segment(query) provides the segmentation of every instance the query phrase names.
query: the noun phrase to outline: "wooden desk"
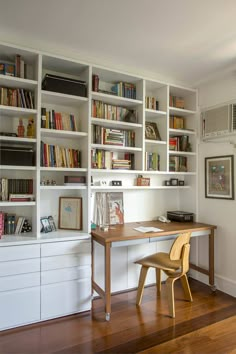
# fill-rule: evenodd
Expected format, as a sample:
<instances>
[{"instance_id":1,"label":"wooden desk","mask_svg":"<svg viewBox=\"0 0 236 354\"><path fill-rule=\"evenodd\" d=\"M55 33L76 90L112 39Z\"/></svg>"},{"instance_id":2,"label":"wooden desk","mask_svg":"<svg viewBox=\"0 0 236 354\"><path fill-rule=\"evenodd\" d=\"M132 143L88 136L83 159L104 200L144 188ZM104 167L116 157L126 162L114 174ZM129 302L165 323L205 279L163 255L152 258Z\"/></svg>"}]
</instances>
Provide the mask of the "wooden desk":
<instances>
[{"instance_id":1,"label":"wooden desk","mask_svg":"<svg viewBox=\"0 0 236 354\"><path fill-rule=\"evenodd\" d=\"M167 240L176 238L180 232L191 232L191 237L204 236L208 236L209 240L209 266L208 270L197 266L190 263L190 267L195 270L209 276L209 283L212 289L215 290L214 281L214 231L217 226L200 223L190 222L181 223L179 222L163 223L156 221L148 221L144 222L125 223L124 225L117 225L110 227L108 231L103 231L99 228L91 231L92 239L92 289L96 291L103 299L105 303L105 308L106 320L109 321L111 312L111 247L116 247L127 246L144 243ZM104 247L104 263L105 267L104 271L105 275L105 287L104 291L95 281L94 276L94 268L95 264L94 253L94 242L97 242ZM139 226L153 226L161 229L164 231L153 233L142 233L133 229Z\"/></svg>"}]
</instances>

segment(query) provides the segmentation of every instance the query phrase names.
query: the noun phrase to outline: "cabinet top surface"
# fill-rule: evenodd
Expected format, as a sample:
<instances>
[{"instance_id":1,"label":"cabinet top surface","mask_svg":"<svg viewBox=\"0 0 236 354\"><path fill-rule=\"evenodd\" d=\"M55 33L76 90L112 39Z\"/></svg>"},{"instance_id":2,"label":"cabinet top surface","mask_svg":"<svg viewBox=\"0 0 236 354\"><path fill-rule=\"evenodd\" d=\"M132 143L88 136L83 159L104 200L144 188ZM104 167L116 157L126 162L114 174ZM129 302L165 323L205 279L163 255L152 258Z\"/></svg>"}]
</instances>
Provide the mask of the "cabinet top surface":
<instances>
[{"instance_id":1,"label":"cabinet top surface","mask_svg":"<svg viewBox=\"0 0 236 354\"><path fill-rule=\"evenodd\" d=\"M77 241L90 240L91 235L87 233L83 233L79 234L77 233L73 235L71 234L67 235L64 231L61 235L56 232L51 232L53 233L40 234L40 238L26 236L16 235L3 235L1 239L0 240L0 247L3 246L25 245L34 244L38 244L54 242L67 241Z\"/></svg>"}]
</instances>

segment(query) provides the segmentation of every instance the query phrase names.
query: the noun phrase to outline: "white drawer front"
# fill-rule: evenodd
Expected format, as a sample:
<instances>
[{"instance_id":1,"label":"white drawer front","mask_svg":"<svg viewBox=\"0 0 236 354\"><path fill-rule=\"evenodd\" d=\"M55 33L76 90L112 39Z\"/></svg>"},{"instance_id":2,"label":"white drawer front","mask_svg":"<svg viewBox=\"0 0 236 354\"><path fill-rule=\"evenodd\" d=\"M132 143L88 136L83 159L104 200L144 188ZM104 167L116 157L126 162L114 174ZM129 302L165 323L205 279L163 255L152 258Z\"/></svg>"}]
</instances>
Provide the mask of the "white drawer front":
<instances>
[{"instance_id":1,"label":"white drawer front","mask_svg":"<svg viewBox=\"0 0 236 354\"><path fill-rule=\"evenodd\" d=\"M41 287L41 319L47 319L61 316L78 312L89 310L91 309L91 281L85 280L80 280L60 283L49 285L45 285Z\"/></svg>"},{"instance_id":2,"label":"white drawer front","mask_svg":"<svg viewBox=\"0 0 236 354\"><path fill-rule=\"evenodd\" d=\"M42 271L47 270L57 269L71 267L86 265L90 265L91 263L91 255L89 254L73 254L71 255L67 255L57 256L47 257L41 258L41 269Z\"/></svg>"},{"instance_id":3,"label":"white drawer front","mask_svg":"<svg viewBox=\"0 0 236 354\"><path fill-rule=\"evenodd\" d=\"M41 256L44 257L57 255L83 253L91 253L91 242L89 241L83 241L77 240L79 241L66 241L60 242L46 243L41 245Z\"/></svg>"},{"instance_id":4,"label":"white drawer front","mask_svg":"<svg viewBox=\"0 0 236 354\"><path fill-rule=\"evenodd\" d=\"M41 283L42 285L68 281L80 279L85 279L87 278L90 282L91 280L91 267L89 266L83 266L79 267L75 267L56 270L51 270L42 272L41 275Z\"/></svg>"},{"instance_id":5,"label":"white drawer front","mask_svg":"<svg viewBox=\"0 0 236 354\"><path fill-rule=\"evenodd\" d=\"M0 277L0 292L11 290L27 288L37 286L41 285L40 284L40 272L36 272L38 273L32 273L16 275L8 276L4 277Z\"/></svg>"},{"instance_id":6,"label":"white drawer front","mask_svg":"<svg viewBox=\"0 0 236 354\"><path fill-rule=\"evenodd\" d=\"M27 273L39 272L40 270L40 258L36 258L34 259L20 260L16 261L0 262L0 276L4 276L20 274Z\"/></svg>"},{"instance_id":7,"label":"white drawer front","mask_svg":"<svg viewBox=\"0 0 236 354\"><path fill-rule=\"evenodd\" d=\"M1 313L0 322L0 330L18 326L33 322L40 321L40 288L38 287L21 290L9 291L0 293L0 315Z\"/></svg>"},{"instance_id":8,"label":"white drawer front","mask_svg":"<svg viewBox=\"0 0 236 354\"><path fill-rule=\"evenodd\" d=\"M39 258L40 256L40 245L36 244L38 245L24 245L14 246L0 247L0 262L5 261L18 260L22 259L26 259Z\"/></svg>"}]
</instances>

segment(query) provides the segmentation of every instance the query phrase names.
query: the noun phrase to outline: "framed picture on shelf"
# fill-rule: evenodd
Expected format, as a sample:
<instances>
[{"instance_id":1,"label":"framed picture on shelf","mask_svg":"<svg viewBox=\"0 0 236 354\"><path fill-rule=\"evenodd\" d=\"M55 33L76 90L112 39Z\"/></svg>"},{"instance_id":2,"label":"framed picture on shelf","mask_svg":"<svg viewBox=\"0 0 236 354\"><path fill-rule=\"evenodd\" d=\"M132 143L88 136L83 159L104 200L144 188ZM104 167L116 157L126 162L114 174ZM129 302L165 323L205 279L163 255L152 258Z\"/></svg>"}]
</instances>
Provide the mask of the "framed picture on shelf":
<instances>
[{"instance_id":1,"label":"framed picture on shelf","mask_svg":"<svg viewBox=\"0 0 236 354\"><path fill-rule=\"evenodd\" d=\"M110 225L121 224L125 223L124 222L124 213L123 196L123 192L109 192L111 193L107 193L107 202L108 216L108 220Z\"/></svg>"},{"instance_id":2,"label":"framed picture on shelf","mask_svg":"<svg viewBox=\"0 0 236 354\"><path fill-rule=\"evenodd\" d=\"M161 140L161 139L158 128L156 123L152 122L145 122L145 139L152 140Z\"/></svg>"},{"instance_id":3,"label":"framed picture on shelf","mask_svg":"<svg viewBox=\"0 0 236 354\"><path fill-rule=\"evenodd\" d=\"M48 217L41 217L40 222L41 220L42 229L41 227L41 232L47 233L52 231L52 229L48 219Z\"/></svg>"},{"instance_id":4,"label":"framed picture on shelf","mask_svg":"<svg viewBox=\"0 0 236 354\"><path fill-rule=\"evenodd\" d=\"M59 229L77 230L81 230L82 228L82 198L80 197L60 197L59 202Z\"/></svg>"},{"instance_id":5,"label":"framed picture on shelf","mask_svg":"<svg viewBox=\"0 0 236 354\"><path fill-rule=\"evenodd\" d=\"M209 157L205 158L205 198L228 199L234 199L234 155L226 155L228 156L223 156Z\"/></svg>"}]
</instances>

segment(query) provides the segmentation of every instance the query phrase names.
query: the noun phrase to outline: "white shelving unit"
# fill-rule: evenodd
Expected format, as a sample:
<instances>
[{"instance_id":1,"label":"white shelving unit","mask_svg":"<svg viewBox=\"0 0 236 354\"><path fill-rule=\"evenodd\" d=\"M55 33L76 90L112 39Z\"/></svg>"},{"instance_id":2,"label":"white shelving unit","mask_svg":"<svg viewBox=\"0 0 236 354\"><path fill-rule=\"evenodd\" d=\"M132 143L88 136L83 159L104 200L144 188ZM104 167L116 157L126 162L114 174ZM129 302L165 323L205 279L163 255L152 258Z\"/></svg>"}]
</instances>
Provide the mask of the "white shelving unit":
<instances>
[{"instance_id":1,"label":"white shelving unit","mask_svg":"<svg viewBox=\"0 0 236 354\"><path fill-rule=\"evenodd\" d=\"M35 202L21 203L1 202L1 210L8 209L20 216L23 209L33 224L32 233L36 238L40 238L40 217L47 215L52 215L58 225L58 201L60 196L65 196L83 197L83 229L77 233L90 232L91 211L90 192L110 190L166 190L170 189L189 190L195 180L197 160L196 149L196 126L197 94L196 90L169 84L96 66L62 57L17 47L0 44L1 61L14 61L15 55L19 53L31 70L29 76L24 78L0 75L0 86L11 88L22 88L33 91L35 108L29 109L4 105L0 105L1 130L5 132L16 133L19 119L23 118L24 126L29 118L34 117L36 134L35 138L6 136L0 136L0 145L31 146L35 152L35 166L27 166L1 165L1 178L33 178L34 186ZM81 165L77 167L53 166L42 166L42 160L41 141L49 145L58 145L81 151ZM85 81L87 89L86 97L45 90L40 88L45 74L51 74ZM133 154L134 158L134 166L132 170L119 170L94 168L91 164L91 150L103 150L122 159L126 153ZM134 132L135 136L134 146L119 146L112 144L94 143L93 138L93 126L97 126L103 129L111 129ZM50 129L41 127L41 108L51 111L74 114L78 127L78 131ZM127 111L136 111L136 122L102 116L96 117L93 111L93 105L95 101L99 101L109 109L113 106L117 111L121 107ZM188 136L192 151L173 151L169 149L169 137L174 137ZM186 171L170 171L169 166L169 161L172 156L186 157L188 164ZM135 87L136 95L127 97L112 94L113 86L121 82L130 84L130 91ZM79 174L86 177L86 186L64 186L64 177L68 175L74 176ZM157 125L161 140L150 140L145 138L145 128L146 122L151 122ZM155 170L148 170L146 163L146 154L159 153L159 167ZM104 178L109 180L116 179L124 179L123 187L113 187L109 185L102 187L95 184ZM169 116L183 117L185 125L184 129L169 128ZM141 188L134 185L137 175L149 176L153 182L149 187ZM164 186L164 180L172 177L186 180L186 186ZM185 104L184 108L170 107L169 100L170 95L183 98ZM97 75L99 79L99 86L96 92L92 86L93 75ZM147 106L147 97L152 97L155 106ZM41 185L43 181L54 181L56 185ZM89 185L92 176L95 185Z\"/></svg>"},{"instance_id":2,"label":"white shelving unit","mask_svg":"<svg viewBox=\"0 0 236 354\"><path fill-rule=\"evenodd\" d=\"M0 262L18 262L12 274L17 278L17 289L9 280L10 288L0 288L0 295L4 320L1 329L12 328L20 325L91 309L91 278L90 274L91 254L89 235L92 216L93 199L96 192L124 191L127 207L136 217L152 218L157 215L157 205L159 205L158 212L163 213L162 208L177 207L195 212L195 193L197 169L196 132L197 94L195 90L181 87L93 65L76 60L2 43L0 47L0 62L14 62L17 53L23 58L27 68L26 77L12 77L0 74L0 87L30 90L34 97L34 108L24 108L5 105L0 100L0 124L2 133L16 133L20 117L23 121L25 128L29 119L35 119L35 137L0 135L0 147L5 146L29 147L33 149L35 158L31 166L19 165L10 159L8 164L2 162L2 151L0 163L0 178L15 179L33 179L34 202L13 202L6 200L0 200L0 211L29 219L32 225L32 231L26 235L17 235L11 234L4 236L0 243ZM40 218L52 215L57 226L59 217L59 197L75 197L82 198L82 230L59 230L49 233L42 233ZM42 89L42 82L45 74L49 74L84 81L87 89L85 97ZM92 164L92 152L96 150L102 150L118 159L124 159L125 154L132 154L133 165L131 170L121 170L97 168ZM54 129L41 126L41 109L74 115L78 127L77 131ZM105 129L111 129L132 132L135 144L126 143L121 146L94 142L93 130L95 126ZM44 148L43 144L79 150L81 154L81 162L79 167L67 166L55 162L52 155L53 148ZM97 118L93 109L94 101L98 101L110 108L114 105L116 111L122 109L136 116L136 121L132 118L110 119L105 115ZM170 151L169 146L169 137L188 135L192 151ZM187 157L188 166L186 171L169 171L169 159L174 155ZM146 122L151 122L157 125L161 140L150 140L145 137ZM157 169L148 170L145 162L147 153L159 153L159 165ZM127 83L126 88L130 88L129 97L123 97L112 94L112 87L121 83ZM86 185L64 185L64 176L79 176L86 177ZM171 115L184 117L185 129L169 128L169 119ZM169 106L169 95L182 97L186 105L183 109ZM22 274L28 271L21 265L26 262L34 266L28 284L23 284L21 280ZM150 186L136 186L136 179L139 174L151 179ZM165 181L172 178L186 182L184 186L166 186ZM93 75L99 76L99 91L95 91L93 86ZM151 108L146 106L146 97L153 97L156 106ZM137 283L136 279L132 274L127 281L129 288ZM110 186L112 180L122 180L122 186ZM9 272L0 278L0 283L4 285ZM63 297L68 296L70 306L66 308ZM107 185L99 185L100 180L107 180ZM60 264L68 260L69 267ZM132 259L132 252L124 257ZM44 153L48 154L43 161L42 157ZM11 319L7 317L9 313L13 314ZM112 289L120 290L118 285ZM33 307L28 309L29 301ZM49 302L49 297L53 299L53 303ZM19 313L19 305L23 309ZM119 279L119 275L112 277Z\"/></svg>"}]
</instances>

